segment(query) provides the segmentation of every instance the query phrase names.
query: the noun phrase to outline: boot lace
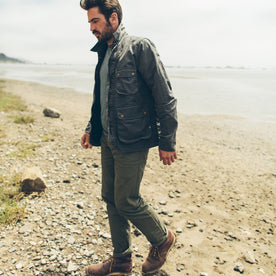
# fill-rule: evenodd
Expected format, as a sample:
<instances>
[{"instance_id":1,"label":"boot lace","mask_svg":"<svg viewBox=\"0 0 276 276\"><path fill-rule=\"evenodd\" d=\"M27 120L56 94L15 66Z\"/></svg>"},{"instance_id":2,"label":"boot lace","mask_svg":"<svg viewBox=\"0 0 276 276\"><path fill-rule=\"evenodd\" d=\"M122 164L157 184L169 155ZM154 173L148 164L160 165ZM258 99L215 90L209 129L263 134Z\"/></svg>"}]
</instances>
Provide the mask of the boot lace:
<instances>
[{"instance_id":1,"label":"boot lace","mask_svg":"<svg viewBox=\"0 0 276 276\"><path fill-rule=\"evenodd\" d=\"M160 258L160 254L158 248L159 247L152 246L149 253L149 257L153 258L154 259L159 260Z\"/></svg>"}]
</instances>

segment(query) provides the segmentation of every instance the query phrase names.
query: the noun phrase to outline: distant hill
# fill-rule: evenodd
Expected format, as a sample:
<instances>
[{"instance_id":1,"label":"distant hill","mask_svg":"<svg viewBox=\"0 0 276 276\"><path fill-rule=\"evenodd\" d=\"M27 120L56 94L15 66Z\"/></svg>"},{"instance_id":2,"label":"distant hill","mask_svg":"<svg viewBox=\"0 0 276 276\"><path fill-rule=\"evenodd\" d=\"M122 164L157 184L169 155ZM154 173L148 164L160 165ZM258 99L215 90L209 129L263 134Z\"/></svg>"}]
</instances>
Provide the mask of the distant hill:
<instances>
[{"instance_id":1,"label":"distant hill","mask_svg":"<svg viewBox=\"0 0 276 276\"><path fill-rule=\"evenodd\" d=\"M2 53L0 53L0 62L3 63L25 63L25 61L18 59L9 57Z\"/></svg>"}]
</instances>

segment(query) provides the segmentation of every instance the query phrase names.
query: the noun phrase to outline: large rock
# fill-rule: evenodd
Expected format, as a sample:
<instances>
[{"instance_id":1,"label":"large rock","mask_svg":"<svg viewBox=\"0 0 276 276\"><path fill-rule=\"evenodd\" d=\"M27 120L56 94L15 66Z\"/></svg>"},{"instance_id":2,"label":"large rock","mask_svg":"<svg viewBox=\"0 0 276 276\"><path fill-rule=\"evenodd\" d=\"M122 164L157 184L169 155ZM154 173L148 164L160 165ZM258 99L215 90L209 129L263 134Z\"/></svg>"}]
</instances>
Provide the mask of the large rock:
<instances>
[{"instance_id":1,"label":"large rock","mask_svg":"<svg viewBox=\"0 0 276 276\"><path fill-rule=\"evenodd\" d=\"M59 118L61 114L61 112L53 108L46 108L43 110L43 114L47 117L55 118Z\"/></svg>"},{"instance_id":2,"label":"large rock","mask_svg":"<svg viewBox=\"0 0 276 276\"><path fill-rule=\"evenodd\" d=\"M46 189L45 181L39 168L37 167L30 167L32 168L27 168L22 177L22 181L21 186L22 190L24 193L41 192Z\"/></svg>"}]
</instances>

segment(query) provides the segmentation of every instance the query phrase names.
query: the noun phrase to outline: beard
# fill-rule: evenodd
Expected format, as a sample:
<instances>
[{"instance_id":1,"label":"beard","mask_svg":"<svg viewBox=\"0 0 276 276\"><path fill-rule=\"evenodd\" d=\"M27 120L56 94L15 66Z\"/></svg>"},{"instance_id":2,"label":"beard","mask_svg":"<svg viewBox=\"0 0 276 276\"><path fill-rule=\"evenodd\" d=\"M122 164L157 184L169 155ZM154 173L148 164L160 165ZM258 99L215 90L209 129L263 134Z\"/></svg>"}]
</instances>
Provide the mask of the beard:
<instances>
[{"instance_id":1,"label":"beard","mask_svg":"<svg viewBox=\"0 0 276 276\"><path fill-rule=\"evenodd\" d=\"M99 32L96 30L93 31L93 34L98 34L98 37L97 38L99 42L105 41L109 41L113 36L113 29L111 25L107 23L103 31L101 32Z\"/></svg>"}]
</instances>

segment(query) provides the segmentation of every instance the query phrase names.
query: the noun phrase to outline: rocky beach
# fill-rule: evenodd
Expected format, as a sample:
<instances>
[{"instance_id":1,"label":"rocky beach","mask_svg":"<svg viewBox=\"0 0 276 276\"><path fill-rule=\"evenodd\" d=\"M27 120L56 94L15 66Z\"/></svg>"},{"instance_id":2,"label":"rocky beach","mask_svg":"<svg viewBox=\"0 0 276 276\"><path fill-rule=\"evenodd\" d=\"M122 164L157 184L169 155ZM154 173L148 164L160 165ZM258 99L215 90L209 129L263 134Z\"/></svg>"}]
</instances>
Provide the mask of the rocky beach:
<instances>
[{"instance_id":1,"label":"rocky beach","mask_svg":"<svg viewBox=\"0 0 276 276\"><path fill-rule=\"evenodd\" d=\"M144 197L156 210L169 228L176 234L177 241L164 266L158 275L180 276L185 275L197 276L236 275L276 275L275 203L276 181L276 123L271 122L251 121L241 117L218 115L203 116L179 114L179 129L177 135L177 148L178 160L171 166L165 166L160 163L157 148L151 149L142 185L141 192ZM3 89L22 98L29 108L21 114L34 117L33 124L15 125L12 118L13 112L0 112L0 123L4 133L3 140L0 144L0 174L6 176L23 172L29 167L38 167L41 171L47 187L43 193L33 193L23 198L20 203L25 209L25 216L17 224L0 226L0 275L83 275L87 265L106 259L112 252L107 215L105 205L101 198L101 171L100 148L85 150L80 147L80 139L90 115L92 95L77 92L73 90L14 80L2 80ZM149 250L149 245L145 238L133 227L134 270L132 275L140 275L141 265ZM33 153L23 158L13 157L19 143L33 146ZM50 107L62 112L59 118L44 117L43 110Z\"/></svg>"}]
</instances>

